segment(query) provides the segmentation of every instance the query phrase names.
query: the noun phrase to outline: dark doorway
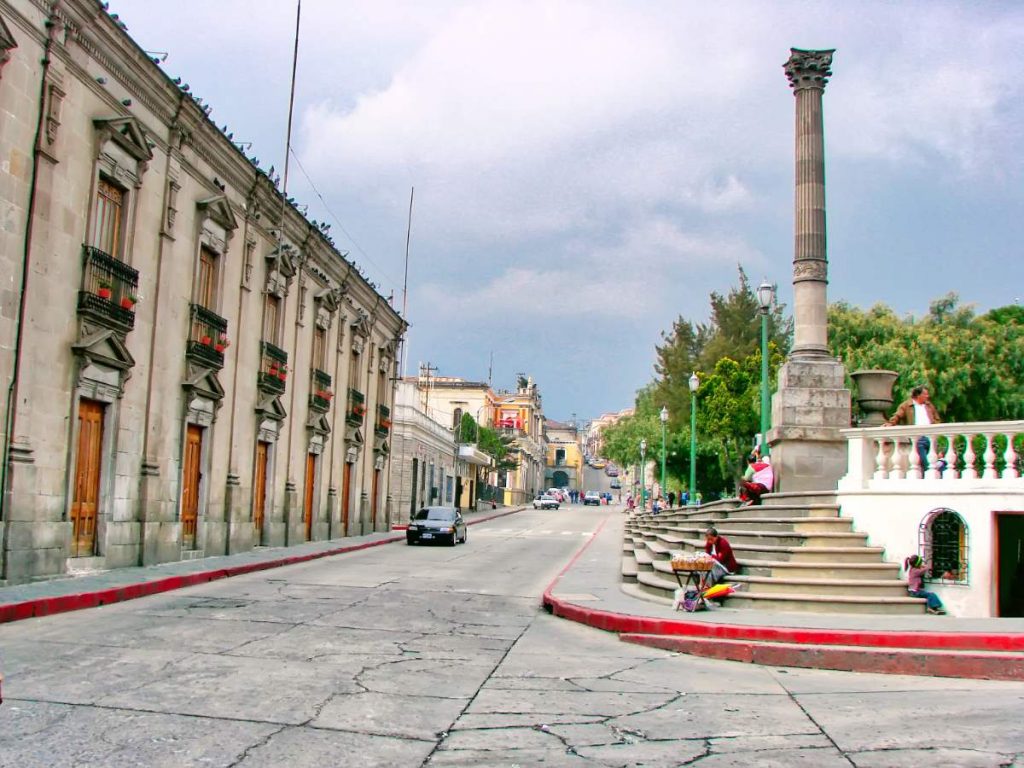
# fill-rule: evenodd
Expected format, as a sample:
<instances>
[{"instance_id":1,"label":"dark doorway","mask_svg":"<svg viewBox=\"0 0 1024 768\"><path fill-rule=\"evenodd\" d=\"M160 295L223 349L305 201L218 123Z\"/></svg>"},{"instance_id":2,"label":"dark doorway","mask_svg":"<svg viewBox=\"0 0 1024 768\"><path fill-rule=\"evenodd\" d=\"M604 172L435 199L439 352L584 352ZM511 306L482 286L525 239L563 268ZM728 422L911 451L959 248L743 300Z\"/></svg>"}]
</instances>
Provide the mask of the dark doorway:
<instances>
[{"instance_id":1,"label":"dark doorway","mask_svg":"<svg viewBox=\"0 0 1024 768\"><path fill-rule=\"evenodd\" d=\"M997 561L996 565L998 605L996 614L1001 617L1024 617L1024 512L1016 513L996 513L997 533Z\"/></svg>"},{"instance_id":2,"label":"dark doorway","mask_svg":"<svg viewBox=\"0 0 1024 768\"><path fill-rule=\"evenodd\" d=\"M413 458L412 463L412 478L410 496L410 520L414 515L417 507L416 502L417 480L419 463L417 458Z\"/></svg>"}]
</instances>

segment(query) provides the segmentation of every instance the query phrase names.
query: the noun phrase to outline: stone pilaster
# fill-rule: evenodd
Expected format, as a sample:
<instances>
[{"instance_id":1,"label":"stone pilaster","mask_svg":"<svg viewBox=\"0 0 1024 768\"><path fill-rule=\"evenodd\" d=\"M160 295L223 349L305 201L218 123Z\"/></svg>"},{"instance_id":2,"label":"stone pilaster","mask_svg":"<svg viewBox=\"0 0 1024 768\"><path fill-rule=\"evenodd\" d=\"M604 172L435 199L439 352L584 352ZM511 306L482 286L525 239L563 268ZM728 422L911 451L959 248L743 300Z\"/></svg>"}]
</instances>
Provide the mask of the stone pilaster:
<instances>
[{"instance_id":1,"label":"stone pilaster","mask_svg":"<svg viewBox=\"0 0 1024 768\"><path fill-rule=\"evenodd\" d=\"M850 426L850 392L844 387L845 371L841 362L830 357L827 333L827 249L825 199L824 142L822 96L831 73L832 50L793 50L783 69L794 91L796 111L795 174L795 233L793 271L794 315L794 345L788 359L780 371L777 390L772 401L772 428L768 436L780 490L787 492L833 490L846 469L846 442L838 431Z\"/></svg>"}]
</instances>

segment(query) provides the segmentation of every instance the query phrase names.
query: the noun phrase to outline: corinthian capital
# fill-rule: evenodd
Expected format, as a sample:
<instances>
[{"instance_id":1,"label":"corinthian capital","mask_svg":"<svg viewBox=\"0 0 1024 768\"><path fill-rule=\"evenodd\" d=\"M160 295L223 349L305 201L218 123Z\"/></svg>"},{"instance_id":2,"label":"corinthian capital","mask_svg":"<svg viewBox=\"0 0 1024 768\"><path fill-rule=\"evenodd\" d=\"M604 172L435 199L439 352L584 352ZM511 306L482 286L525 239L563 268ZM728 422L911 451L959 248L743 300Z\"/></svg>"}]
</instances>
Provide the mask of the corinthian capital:
<instances>
[{"instance_id":1,"label":"corinthian capital","mask_svg":"<svg viewBox=\"0 0 1024 768\"><path fill-rule=\"evenodd\" d=\"M795 90L814 88L823 90L829 78L832 74L831 69L832 57L835 49L823 50L804 50L792 48L790 57L784 65L784 71L790 82L790 86Z\"/></svg>"}]
</instances>

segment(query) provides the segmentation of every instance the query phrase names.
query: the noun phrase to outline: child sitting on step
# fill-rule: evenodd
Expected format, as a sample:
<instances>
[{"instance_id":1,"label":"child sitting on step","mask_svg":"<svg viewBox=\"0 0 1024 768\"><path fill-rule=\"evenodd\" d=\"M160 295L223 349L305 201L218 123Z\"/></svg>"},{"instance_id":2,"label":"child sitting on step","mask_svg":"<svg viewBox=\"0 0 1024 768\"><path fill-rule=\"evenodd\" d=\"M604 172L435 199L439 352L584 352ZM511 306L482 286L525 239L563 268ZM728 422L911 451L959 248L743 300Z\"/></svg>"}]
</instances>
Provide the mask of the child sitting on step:
<instances>
[{"instance_id":1,"label":"child sitting on step","mask_svg":"<svg viewBox=\"0 0 1024 768\"><path fill-rule=\"evenodd\" d=\"M927 570L927 566L920 555L913 555L905 558L904 565L907 571L908 585L908 591L911 596L926 599L927 603L926 608L928 614L945 615L946 611L939 597L934 592L923 590L923 580Z\"/></svg>"}]
</instances>

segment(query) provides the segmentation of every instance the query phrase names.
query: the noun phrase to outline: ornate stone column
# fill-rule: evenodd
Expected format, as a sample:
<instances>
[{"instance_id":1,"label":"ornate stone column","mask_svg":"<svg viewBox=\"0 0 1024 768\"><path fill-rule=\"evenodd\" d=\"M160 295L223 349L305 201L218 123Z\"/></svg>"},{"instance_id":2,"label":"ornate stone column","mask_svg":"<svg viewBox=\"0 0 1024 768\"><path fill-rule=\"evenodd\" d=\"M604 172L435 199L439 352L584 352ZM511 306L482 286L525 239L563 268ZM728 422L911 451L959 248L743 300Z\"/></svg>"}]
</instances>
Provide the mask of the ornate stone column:
<instances>
[{"instance_id":1,"label":"ornate stone column","mask_svg":"<svg viewBox=\"0 0 1024 768\"><path fill-rule=\"evenodd\" d=\"M824 158L824 137L822 103L824 89L830 75L833 50L811 51L791 49L791 56L784 67L796 100L795 191L795 245L793 267L794 313L794 343L791 355L793 359L827 356L827 259Z\"/></svg>"},{"instance_id":2,"label":"ornate stone column","mask_svg":"<svg viewBox=\"0 0 1024 768\"><path fill-rule=\"evenodd\" d=\"M827 251L825 201L824 142L822 96L831 71L833 50L792 50L784 69L796 99L795 186L795 235L793 269L794 319L794 345L786 364L782 367L772 405L774 427L769 433L772 461L776 465L777 491L833 491L846 469L846 443L837 430L850 426L851 397L845 386L845 367L829 355L827 332Z\"/></svg>"}]
</instances>

